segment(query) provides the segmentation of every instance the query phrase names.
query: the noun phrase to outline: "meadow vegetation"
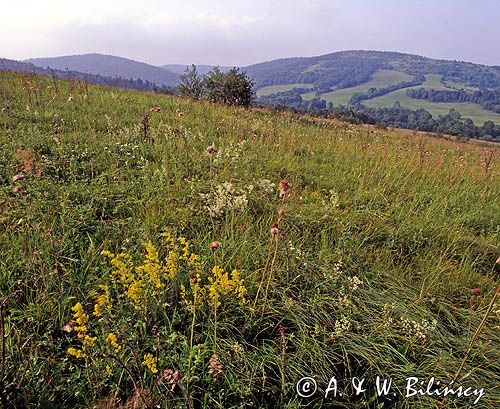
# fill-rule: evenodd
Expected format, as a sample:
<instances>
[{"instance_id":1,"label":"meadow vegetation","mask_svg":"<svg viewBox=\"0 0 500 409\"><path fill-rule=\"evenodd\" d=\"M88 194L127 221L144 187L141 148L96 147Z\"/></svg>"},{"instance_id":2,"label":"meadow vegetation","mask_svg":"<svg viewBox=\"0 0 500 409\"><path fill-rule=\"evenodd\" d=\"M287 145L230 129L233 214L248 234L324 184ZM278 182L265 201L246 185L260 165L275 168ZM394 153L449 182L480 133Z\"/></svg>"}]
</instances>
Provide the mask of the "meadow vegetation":
<instances>
[{"instance_id":1,"label":"meadow vegetation","mask_svg":"<svg viewBox=\"0 0 500 409\"><path fill-rule=\"evenodd\" d=\"M450 382L456 373L497 287L500 233L498 148L494 144L464 143L407 132L386 130L258 109L235 108L179 97L122 90L25 74L0 73L0 407L37 407L300 408L338 407L353 408L434 408L443 398L423 396L404 397L404 380L409 376ZM456 382L486 390L476 408L498 408L500 363L499 333L500 309L496 304ZM355 397L347 380L363 376L371 384L377 375L393 379L396 396L378 397L373 389ZM305 375L316 378L319 392L307 400L298 396L294 385ZM331 376L337 377L343 397L322 399ZM447 408L462 408L471 405L471 398L449 397L445 403Z\"/></svg>"}]
</instances>

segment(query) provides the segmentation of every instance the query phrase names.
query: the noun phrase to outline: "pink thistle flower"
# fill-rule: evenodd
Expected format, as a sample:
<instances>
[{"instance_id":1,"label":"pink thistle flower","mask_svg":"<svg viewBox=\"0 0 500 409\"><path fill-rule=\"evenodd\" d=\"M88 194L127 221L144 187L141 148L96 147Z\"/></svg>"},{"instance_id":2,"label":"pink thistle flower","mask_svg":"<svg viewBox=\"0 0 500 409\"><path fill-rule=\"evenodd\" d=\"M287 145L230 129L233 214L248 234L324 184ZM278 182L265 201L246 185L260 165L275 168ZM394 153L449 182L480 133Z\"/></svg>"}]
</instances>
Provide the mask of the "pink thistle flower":
<instances>
[{"instance_id":1,"label":"pink thistle flower","mask_svg":"<svg viewBox=\"0 0 500 409\"><path fill-rule=\"evenodd\" d=\"M275 224L273 224L270 231L272 235L278 235L279 233L279 226L276 222Z\"/></svg>"},{"instance_id":2,"label":"pink thistle flower","mask_svg":"<svg viewBox=\"0 0 500 409\"><path fill-rule=\"evenodd\" d=\"M214 251L223 245L218 241L214 241L210 246L210 250L213 251Z\"/></svg>"},{"instance_id":3,"label":"pink thistle flower","mask_svg":"<svg viewBox=\"0 0 500 409\"><path fill-rule=\"evenodd\" d=\"M279 187L280 197L284 197L286 194L290 192L292 186L291 185L288 181L288 179L282 179L279 184Z\"/></svg>"}]
</instances>

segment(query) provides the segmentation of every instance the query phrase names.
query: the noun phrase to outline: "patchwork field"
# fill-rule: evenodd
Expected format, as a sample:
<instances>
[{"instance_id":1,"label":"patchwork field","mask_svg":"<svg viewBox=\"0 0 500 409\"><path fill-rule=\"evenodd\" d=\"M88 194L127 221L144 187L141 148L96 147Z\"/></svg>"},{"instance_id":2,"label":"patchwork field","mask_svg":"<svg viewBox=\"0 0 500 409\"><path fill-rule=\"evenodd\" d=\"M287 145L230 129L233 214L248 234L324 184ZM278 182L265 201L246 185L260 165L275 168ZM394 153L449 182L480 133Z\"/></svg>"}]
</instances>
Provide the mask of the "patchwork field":
<instances>
[{"instance_id":1,"label":"patchwork field","mask_svg":"<svg viewBox=\"0 0 500 409\"><path fill-rule=\"evenodd\" d=\"M293 89L294 88L310 88L313 86L310 84L305 84L295 83L297 84L292 84L276 85L264 87L257 90L256 93L257 97L260 97L273 94L276 93L289 91Z\"/></svg>"},{"instance_id":2,"label":"patchwork field","mask_svg":"<svg viewBox=\"0 0 500 409\"><path fill-rule=\"evenodd\" d=\"M494 409L499 407L500 341L498 303L488 309L498 286L500 243L500 198L499 149L495 144L457 142L399 130L393 131L258 109L235 108L171 96L114 89L49 78L0 72L0 406L7 408L329 408L465 408ZM474 396L407 395L406 378L435 379L478 390ZM376 376L393 380L390 395L376 394ZM299 380L311 376L319 388L307 397ZM367 390L356 397L350 379L365 378ZM338 382L338 397L324 395L333 376ZM489 310L485 323L471 344L474 334Z\"/></svg>"},{"instance_id":3,"label":"patchwork field","mask_svg":"<svg viewBox=\"0 0 500 409\"><path fill-rule=\"evenodd\" d=\"M402 82L406 81L410 81L413 77L402 72L391 70L378 70L373 76L371 80L363 84L353 87L342 89L327 93L320 94L319 98L335 104L333 105L347 105L350 99L354 93L367 91L371 88L382 88ZM310 93L302 95L304 100L309 100L315 97L315 93Z\"/></svg>"},{"instance_id":4,"label":"patchwork field","mask_svg":"<svg viewBox=\"0 0 500 409\"><path fill-rule=\"evenodd\" d=\"M483 109L480 105L472 103L438 103L425 100L410 98L406 93L406 89L401 89L370 100L363 101L363 104L371 108L389 107L393 106L396 101L400 102L401 106L413 109L418 109L423 108L430 112L433 116L444 115L448 114L449 110L452 108L460 112L463 118L469 118L473 120L476 125L481 126L487 121L492 121L495 123L500 123L500 114ZM430 86L425 85L426 88L442 89L445 87L435 84Z\"/></svg>"}]
</instances>

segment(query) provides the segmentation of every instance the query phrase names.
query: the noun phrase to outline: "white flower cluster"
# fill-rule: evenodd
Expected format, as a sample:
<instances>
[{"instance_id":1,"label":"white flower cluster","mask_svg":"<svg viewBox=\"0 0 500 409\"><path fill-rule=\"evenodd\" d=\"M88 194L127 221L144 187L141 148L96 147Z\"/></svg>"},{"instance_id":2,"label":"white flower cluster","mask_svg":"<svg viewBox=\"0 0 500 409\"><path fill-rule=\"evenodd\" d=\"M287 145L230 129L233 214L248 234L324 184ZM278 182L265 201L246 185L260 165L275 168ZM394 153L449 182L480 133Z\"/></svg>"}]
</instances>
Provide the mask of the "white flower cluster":
<instances>
[{"instance_id":1,"label":"white flower cluster","mask_svg":"<svg viewBox=\"0 0 500 409\"><path fill-rule=\"evenodd\" d=\"M336 320L334 326L334 335L338 337L348 332L350 328L351 323L350 322L346 316L343 316L340 320Z\"/></svg>"},{"instance_id":2,"label":"white flower cluster","mask_svg":"<svg viewBox=\"0 0 500 409\"><path fill-rule=\"evenodd\" d=\"M426 341L429 335L429 333L435 330L437 325L437 320L433 319L432 321L426 320L425 319L420 322L401 317L401 324L403 331L405 331L408 337L413 337L422 342Z\"/></svg>"},{"instance_id":3,"label":"white flower cluster","mask_svg":"<svg viewBox=\"0 0 500 409\"><path fill-rule=\"evenodd\" d=\"M382 312L383 320L383 327L387 329L391 328L394 323L394 318L390 316L395 309L395 303L391 303L390 307L388 304L384 304Z\"/></svg>"},{"instance_id":4,"label":"white flower cluster","mask_svg":"<svg viewBox=\"0 0 500 409\"><path fill-rule=\"evenodd\" d=\"M352 291L356 291L362 283L362 281L356 276L352 276L354 277L348 277L349 287L350 290Z\"/></svg>"},{"instance_id":5,"label":"white flower cluster","mask_svg":"<svg viewBox=\"0 0 500 409\"><path fill-rule=\"evenodd\" d=\"M334 263L330 271L324 273L325 278L329 280L337 280L342 274L342 266L343 266L341 261Z\"/></svg>"},{"instance_id":6,"label":"white flower cluster","mask_svg":"<svg viewBox=\"0 0 500 409\"><path fill-rule=\"evenodd\" d=\"M243 151L245 150L247 141L245 140L236 144L232 143L226 147L219 149L214 157L213 161L214 165L231 164L235 163L239 161L243 155Z\"/></svg>"},{"instance_id":7,"label":"white flower cluster","mask_svg":"<svg viewBox=\"0 0 500 409\"><path fill-rule=\"evenodd\" d=\"M329 209L337 208L339 205L339 196L338 194L335 190L331 189L333 190L326 191L325 196L322 200L322 204L324 208Z\"/></svg>"},{"instance_id":8,"label":"white flower cluster","mask_svg":"<svg viewBox=\"0 0 500 409\"><path fill-rule=\"evenodd\" d=\"M351 300L350 300L348 295L345 294L343 286L339 291L339 296L337 302L339 308L346 308L350 306L351 304Z\"/></svg>"},{"instance_id":9,"label":"white flower cluster","mask_svg":"<svg viewBox=\"0 0 500 409\"><path fill-rule=\"evenodd\" d=\"M309 266L306 260L305 253L301 250L297 248L293 245L292 241L288 241L288 247L290 251L290 252L297 261L302 263L304 267L305 267Z\"/></svg>"},{"instance_id":10,"label":"white flower cluster","mask_svg":"<svg viewBox=\"0 0 500 409\"><path fill-rule=\"evenodd\" d=\"M263 193L268 194L273 194L275 191L276 185L268 179L261 179L258 183L258 187Z\"/></svg>"},{"instance_id":11,"label":"white flower cluster","mask_svg":"<svg viewBox=\"0 0 500 409\"><path fill-rule=\"evenodd\" d=\"M245 353L245 349L243 345L237 342L236 342L231 345L230 344L230 348L233 353L237 358L241 358L244 354Z\"/></svg>"},{"instance_id":12,"label":"white flower cluster","mask_svg":"<svg viewBox=\"0 0 500 409\"><path fill-rule=\"evenodd\" d=\"M246 192L237 190L232 183L226 182L217 186L214 191L208 194L200 194L205 203L211 217L221 217L224 213L232 211L240 211L246 208L248 201Z\"/></svg>"}]
</instances>

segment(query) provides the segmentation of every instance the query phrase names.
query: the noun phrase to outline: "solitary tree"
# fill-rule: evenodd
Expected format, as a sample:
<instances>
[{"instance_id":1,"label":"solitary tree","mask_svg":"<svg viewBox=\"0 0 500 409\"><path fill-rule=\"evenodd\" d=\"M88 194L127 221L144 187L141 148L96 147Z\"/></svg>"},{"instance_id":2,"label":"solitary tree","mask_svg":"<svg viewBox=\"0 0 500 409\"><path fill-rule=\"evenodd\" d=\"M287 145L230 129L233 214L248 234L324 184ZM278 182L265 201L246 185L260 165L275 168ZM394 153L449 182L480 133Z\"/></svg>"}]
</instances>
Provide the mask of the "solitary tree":
<instances>
[{"instance_id":1,"label":"solitary tree","mask_svg":"<svg viewBox=\"0 0 500 409\"><path fill-rule=\"evenodd\" d=\"M205 97L211 101L229 105L250 106L254 98L253 85L253 81L248 78L245 72L240 72L239 68L233 68L226 73L221 72L219 68L215 67L208 75L204 77L203 84L203 89Z\"/></svg>"},{"instance_id":2,"label":"solitary tree","mask_svg":"<svg viewBox=\"0 0 500 409\"><path fill-rule=\"evenodd\" d=\"M197 99L202 97L203 93L203 81L198 74L197 70L195 65L193 63L192 68L186 67L185 71L180 77L181 82L178 89L179 93L186 96Z\"/></svg>"}]
</instances>

